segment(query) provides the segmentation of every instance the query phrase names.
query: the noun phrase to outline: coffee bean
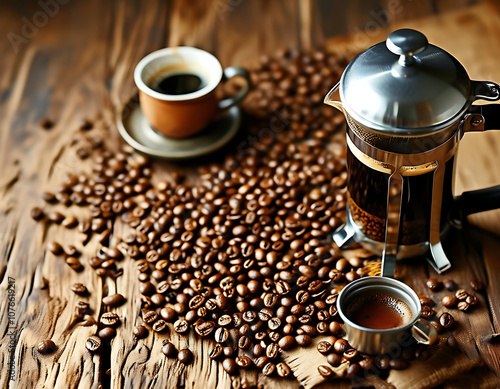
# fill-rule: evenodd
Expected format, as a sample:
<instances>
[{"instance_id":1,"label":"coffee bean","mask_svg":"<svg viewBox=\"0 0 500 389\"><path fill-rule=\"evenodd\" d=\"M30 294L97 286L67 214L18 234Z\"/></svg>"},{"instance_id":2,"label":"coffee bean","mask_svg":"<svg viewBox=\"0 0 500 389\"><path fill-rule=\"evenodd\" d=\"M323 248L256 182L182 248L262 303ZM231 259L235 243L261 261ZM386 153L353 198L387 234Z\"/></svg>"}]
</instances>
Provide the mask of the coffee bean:
<instances>
[{"instance_id":1,"label":"coffee bean","mask_svg":"<svg viewBox=\"0 0 500 389\"><path fill-rule=\"evenodd\" d=\"M188 349L181 349L178 353L178 354L177 358L179 362L186 365L191 363L193 359L193 355L191 351Z\"/></svg>"},{"instance_id":2,"label":"coffee bean","mask_svg":"<svg viewBox=\"0 0 500 389\"><path fill-rule=\"evenodd\" d=\"M223 350L223 348L220 344L216 344L212 350L210 351L209 356L210 358L215 360L219 358L222 354Z\"/></svg>"},{"instance_id":3,"label":"coffee bean","mask_svg":"<svg viewBox=\"0 0 500 389\"><path fill-rule=\"evenodd\" d=\"M470 306L470 304L465 301L460 301L457 306L457 308L461 311L465 311L469 310Z\"/></svg>"},{"instance_id":4,"label":"coffee bean","mask_svg":"<svg viewBox=\"0 0 500 389\"><path fill-rule=\"evenodd\" d=\"M439 318L439 322L443 328L449 329L450 328L453 326L455 321L452 315L446 312L445 311Z\"/></svg>"},{"instance_id":5,"label":"coffee bean","mask_svg":"<svg viewBox=\"0 0 500 389\"><path fill-rule=\"evenodd\" d=\"M169 358L176 358L178 353L176 347L171 342L167 341L163 344L162 349L162 353Z\"/></svg>"},{"instance_id":6,"label":"coffee bean","mask_svg":"<svg viewBox=\"0 0 500 389\"><path fill-rule=\"evenodd\" d=\"M200 324L195 326L195 330L197 334L203 337L207 337L208 336L214 331L215 327L215 323L212 321L201 322Z\"/></svg>"},{"instance_id":7,"label":"coffee bean","mask_svg":"<svg viewBox=\"0 0 500 389\"><path fill-rule=\"evenodd\" d=\"M477 279L473 279L470 283L471 288L475 291L478 292L483 292L485 288L485 286L483 282Z\"/></svg>"},{"instance_id":8,"label":"coffee bean","mask_svg":"<svg viewBox=\"0 0 500 389\"><path fill-rule=\"evenodd\" d=\"M33 207L31 211L31 217L36 221L44 220L45 214L41 208L37 207Z\"/></svg>"},{"instance_id":9,"label":"coffee bean","mask_svg":"<svg viewBox=\"0 0 500 389\"><path fill-rule=\"evenodd\" d=\"M276 371L279 377L285 378L289 377L291 373L291 369L286 362L281 362L276 365Z\"/></svg>"},{"instance_id":10,"label":"coffee bean","mask_svg":"<svg viewBox=\"0 0 500 389\"><path fill-rule=\"evenodd\" d=\"M115 337L116 335L116 331L114 328L110 327L105 327L100 330L99 331L97 335L102 339L105 340L109 340Z\"/></svg>"},{"instance_id":11,"label":"coffee bean","mask_svg":"<svg viewBox=\"0 0 500 389\"><path fill-rule=\"evenodd\" d=\"M269 376L273 375L276 369L276 365L274 363L270 362L268 362L262 369L262 373L267 376Z\"/></svg>"},{"instance_id":12,"label":"coffee bean","mask_svg":"<svg viewBox=\"0 0 500 389\"><path fill-rule=\"evenodd\" d=\"M64 250L60 244L54 241L53 241L48 244L48 250L57 256L64 254Z\"/></svg>"},{"instance_id":13,"label":"coffee bean","mask_svg":"<svg viewBox=\"0 0 500 389\"><path fill-rule=\"evenodd\" d=\"M70 256L65 259L65 261L68 265L70 267L77 272L81 270L83 267L81 263L77 258L73 257Z\"/></svg>"},{"instance_id":14,"label":"coffee bean","mask_svg":"<svg viewBox=\"0 0 500 389\"><path fill-rule=\"evenodd\" d=\"M50 339L40 342L37 346L37 351L42 354L49 354L53 352L57 349L57 347L54 342Z\"/></svg>"},{"instance_id":15,"label":"coffee bean","mask_svg":"<svg viewBox=\"0 0 500 389\"><path fill-rule=\"evenodd\" d=\"M152 310L145 310L147 311L143 311L142 316L144 322L151 325L158 319L158 315L156 311Z\"/></svg>"},{"instance_id":16,"label":"coffee bean","mask_svg":"<svg viewBox=\"0 0 500 389\"><path fill-rule=\"evenodd\" d=\"M421 307L421 317L425 318L429 318L435 315L435 311L433 309L426 305L425 305Z\"/></svg>"},{"instance_id":17,"label":"coffee bean","mask_svg":"<svg viewBox=\"0 0 500 389\"><path fill-rule=\"evenodd\" d=\"M430 323L436 330L439 334L440 333L443 331L443 327L438 320L431 320Z\"/></svg>"},{"instance_id":18,"label":"coffee bean","mask_svg":"<svg viewBox=\"0 0 500 389\"><path fill-rule=\"evenodd\" d=\"M426 296L420 296L419 298L421 305L426 305L431 307L434 306L434 301L430 298Z\"/></svg>"},{"instance_id":19,"label":"coffee bean","mask_svg":"<svg viewBox=\"0 0 500 389\"><path fill-rule=\"evenodd\" d=\"M119 317L116 313L110 312L106 312L101 315L100 320L101 325L108 327L113 327L118 326L120 322L120 318Z\"/></svg>"},{"instance_id":20,"label":"coffee bean","mask_svg":"<svg viewBox=\"0 0 500 389\"><path fill-rule=\"evenodd\" d=\"M123 295L117 293L117 294L108 295L102 299L102 303L107 306L114 307L122 305L125 301L125 299Z\"/></svg>"},{"instance_id":21,"label":"coffee bean","mask_svg":"<svg viewBox=\"0 0 500 389\"><path fill-rule=\"evenodd\" d=\"M147 337L148 336L148 332L147 328L142 325L137 325L139 326L134 327L133 332L134 336L139 339L143 339Z\"/></svg>"},{"instance_id":22,"label":"coffee bean","mask_svg":"<svg viewBox=\"0 0 500 389\"><path fill-rule=\"evenodd\" d=\"M447 308L453 308L457 306L458 300L455 296L449 295L447 295L443 297L441 303L442 301L443 306L444 306Z\"/></svg>"},{"instance_id":23,"label":"coffee bean","mask_svg":"<svg viewBox=\"0 0 500 389\"><path fill-rule=\"evenodd\" d=\"M467 291L463 289L459 289L461 290L457 290L456 294L455 292L455 297L459 300L461 301L466 299L468 295L469 295Z\"/></svg>"},{"instance_id":24,"label":"coffee bean","mask_svg":"<svg viewBox=\"0 0 500 389\"><path fill-rule=\"evenodd\" d=\"M71 286L71 290L76 294L80 295L84 295L87 294L88 291L86 286L80 283L76 283Z\"/></svg>"},{"instance_id":25,"label":"coffee bean","mask_svg":"<svg viewBox=\"0 0 500 389\"><path fill-rule=\"evenodd\" d=\"M333 347L334 351L339 354L343 354L349 347L349 346L348 342L344 339L338 339L334 342Z\"/></svg>"},{"instance_id":26,"label":"coffee bean","mask_svg":"<svg viewBox=\"0 0 500 389\"><path fill-rule=\"evenodd\" d=\"M312 339L309 335L305 334L301 334L303 335L297 335L295 338L297 344L301 347L307 347L312 343Z\"/></svg>"},{"instance_id":27,"label":"coffee bean","mask_svg":"<svg viewBox=\"0 0 500 389\"><path fill-rule=\"evenodd\" d=\"M93 335L88 338L85 345L86 345L86 348L91 352L96 352L100 350L102 346L102 342L100 337Z\"/></svg>"},{"instance_id":28,"label":"coffee bean","mask_svg":"<svg viewBox=\"0 0 500 389\"><path fill-rule=\"evenodd\" d=\"M454 280L448 279L447 279L443 281L443 285L447 290L452 291L456 290L457 286Z\"/></svg>"},{"instance_id":29,"label":"coffee bean","mask_svg":"<svg viewBox=\"0 0 500 389\"><path fill-rule=\"evenodd\" d=\"M436 279L431 277L426 282L426 287L432 291L439 291L442 287L443 286L441 282Z\"/></svg>"},{"instance_id":30,"label":"coffee bean","mask_svg":"<svg viewBox=\"0 0 500 389\"><path fill-rule=\"evenodd\" d=\"M279 346L275 343L271 343L267 346L266 351L266 356L270 359L274 359L278 356L279 350Z\"/></svg>"},{"instance_id":31,"label":"coffee bean","mask_svg":"<svg viewBox=\"0 0 500 389\"><path fill-rule=\"evenodd\" d=\"M186 333L189 329L189 323L184 319L178 319L174 324L174 330L178 333L182 334Z\"/></svg>"},{"instance_id":32,"label":"coffee bean","mask_svg":"<svg viewBox=\"0 0 500 389\"><path fill-rule=\"evenodd\" d=\"M222 348L222 354L226 357L231 357L234 353L235 350L231 347L229 346L227 346Z\"/></svg>"},{"instance_id":33,"label":"coffee bean","mask_svg":"<svg viewBox=\"0 0 500 389\"><path fill-rule=\"evenodd\" d=\"M471 306L476 305L478 302L478 300L476 296L472 294L469 294L466 299L465 301Z\"/></svg>"},{"instance_id":34,"label":"coffee bean","mask_svg":"<svg viewBox=\"0 0 500 389\"><path fill-rule=\"evenodd\" d=\"M225 358L222 364L224 371L230 375L234 375L237 371L237 366L234 360L230 358Z\"/></svg>"},{"instance_id":35,"label":"coffee bean","mask_svg":"<svg viewBox=\"0 0 500 389\"><path fill-rule=\"evenodd\" d=\"M288 350L292 348L296 345L296 341L294 337L290 335L288 335L281 338L278 343L279 347L284 350Z\"/></svg>"},{"instance_id":36,"label":"coffee bean","mask_svg":"<svg viewBox=\"0 0 500 389\"><path fill-rule=\"evenodd\" d=\"M240 356L235 359L235 364L241 368L247 368L251 366L252 364L252 363L251 359L247 356Z\"/></svg>"},{"instance_id":37,"label":"coffee bean","mask_svg":"<svg viewBox=\"0 0 500 389\"><path fill-rule=\"evenodd\" d=\"M340 366L341 362L342 362L343 358L341 355L334 353L330 353L332 354L327 355L327 361L331 366L336 367Z\"/></svg>"},{"instance_id":38,"label":"coffee bean","mask_svg":"<svg viewBox=\"0 0 500 389\"><path fill-rule=\"evenodd\" d=\"M332 349L332 344L327 341L320 341L317 346L317 349L321 354L326 355L330 353Z\"/></svg>"},{"instance_id":39,"label":"coffee bean","mask_svg":"<svg viewBox=\"0 0 500 389\"><path fill-rule=\"evenodd\" d=\"M326 365L322 365L318 366L318 371L320 375L324 378L329 380L336 376L335 372L328 366Z\"/></svg>"},{"instance_id":40,"label":"coffee bean","mask_svg":"<svg viewBox=\"0 0 500 389\"><path fill-rule=\"evenodd\" d=\"M379 356L375 359L375 363L376 367L382 370L385 370L389 368L390 366L390 359L386 356Z\"/></svg>"},{"instance_id":41,"label":"coffee bean","mask_svg":"<svg viewBox=\"0 0 500 389\"><path fill-rule=\"evenodd\" d=\"M268 326L271 331L276 331L281 325L281 321L279 318L275 317L273 318L271 318L268 322Z\"/></svg>"},{"instance_id":42,"label":"coffee bean","mask_svg":"<svg viewBox=\"0 0 500 389\"><path fill-rule=\"evenodd\" d=\"M343 356L346 360L351 361L358 359L359 355L360 356L359 352L355 349L346 349L348 350L344 351Z\"/></svg>"},{"instance_id":43,"label":"coffee bean","mask_svg":"<svg viewBox=\"0 0 500 389\"><path fill-rule=\"evenodd\" d=\"M215 331L215 341L219 343L223 343L227 340L229 336L229 332L226 328L220 327Z\"/></svg>"},{"instance_id":44,"label":"coffee bean","mask_svg":"<svg viewBox=\"0 0 500 389\"><path fill-rule=\"evenodd\" d=\"M395 359L391 359L389 363L389 365L392 369L397 370L403 370L407 368L408 368L409 365L407 361L401 358L397 358Z\"/></svg>"},{"instance_id":45,"label":"coffee bean","mask_svg":"<svg viewBox=\"0 0 500 389\"><path fill-rule=\"evenodd\" d=\"M160 319L156 321L152 326L153 331L161 333L166 331L168 328L166 320Z\"/></svg>"},{"instance_id":46,"label":"coffee bean","mask_svg":"<svg viewBox=\"0 0 500 389\"><path fill-rule=\"evenodd\" d=\"M257 317L257 313L254 311L245 311L242 316L243 320L249 323L253 322Z\"/></svg>"},{"instance_id":47,"label":"coffee bean","mask_svg":"<svg viewBox=\"0 0 500 389\"><path fill-rule=\"evenodd\" d=\"M241 336L238 341L238 347L243 350L247 350L250 348L251 344L251 342L248 336Z\"/></svg>"}]
</instances>

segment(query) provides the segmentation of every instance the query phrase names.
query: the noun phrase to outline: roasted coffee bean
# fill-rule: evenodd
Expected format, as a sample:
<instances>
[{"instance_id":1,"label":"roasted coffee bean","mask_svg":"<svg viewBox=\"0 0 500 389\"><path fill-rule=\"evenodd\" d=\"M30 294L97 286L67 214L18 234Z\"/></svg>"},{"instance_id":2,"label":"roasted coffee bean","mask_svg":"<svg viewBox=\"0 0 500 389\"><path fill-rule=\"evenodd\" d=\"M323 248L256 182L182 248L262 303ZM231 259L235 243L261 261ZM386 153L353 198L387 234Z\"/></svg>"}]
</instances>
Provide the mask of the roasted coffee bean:
<instances>
[{"instance_id":1,"label":"roasted coffee bean","mask_svg":"<svg viewBox=\"0 0 500 389\"><path fill-rule=\"evenodd\" d=\"M329 330L332 335L339 335L342 330L341 324L335 321L332 321L329 326Z\"/></svg>"},{"instance_id":2,"label":"roasted coffee bean","mask_svg":"<svg viewBox=\"0 0 500 389\"><path fill-rule=\"evenodd\" d=\"M168 322L172 322L177 318L177 314L173 308L168 306L163 308L162 308L160 312L161 317Z\"/></svg>"},{"instance_id":3,"label":"roasted coffee bean","mask_svg":"<svg viewBox=\"0 0 500 389\"><path fill-rule=\"evenodd\" d=\"M436 330L439 334L440 333L443 331L443 327L442 326L438 320L431 320L430 323Z\"/></svg>"},{"instance_id":4,"label":"roasted coffee bean","mask_svg":"<svg viewBox=\"0 0 500 389\"><path fill-rule=\"evenodd\" d=\"M419 298L421 305L426 305L431 307L434 306L434 301L430 298L426 296L420 296Z\"/></svg>"},{"instance_id":5,"label":"roasted coffee bean","mask_svg":"<svg viewBox=\"0 0 500 389\"><path fill-rule=\"evenodd\" d=\"M346 360L351 361L358 359L359 355L360 356L359 352L355 349L346 349L348 350L344 351L343 356Z\"/></svg>"},{"instance_id":6,"label":"roasted coffee bean","mask_svg":"<svg viewBox=\"0 0 500 389\"><path fill-rule=\"evenodd\" d=\"M44 220L45 214L41 208L37 207L33 207L31 211L31 217L36 221Z\"/></svg>"},{"instance_id":7,"label":"roasted coffee bean","mask_svg":"<svg viewBox=\"0 0 500 389\"><path fill-rule=\"evenodd\" d=\"M276 365L274 363L270 362L268 362L262 369L262 373L267 376L269 376L273 375L276 369Z\"/></svg>"},{"instance_id":8,"label":"roasted coffee bean","mask_svg":"<svg viewBox=\"0 0 500 389\"><path fill-rule=\"evenodd\" d=\"M247 350L250 348L251 344L251 342L248 336L241 336L238 341L238 347L243 350Z\"/></svg>"},{"instance_id":9,"label":"roasted coffee bean","mask_svg":"<svg viewBox=\"0 0 500 389\"><path fill-rule=\"evenodd\" d=\"M276 371L278 375L279 376L283 378L289 377L291 373L291 369L286 362L281 362L276 365Z\"/></svg>"},{"instance_id":10,"label":"roasted coffee bean","mask_svg":"<svg viewBox=\"0 0 500 389\"><path fill-rule=\"evenodd\" d=\"M296 345L296 341L294 337L290 335L288 335L283 337L278 341L278 343L279 347L283 350L288 350L292 348Z\"/></svg>"},{"instance_id":11,"label":"roasted coffee bean","mask_svg":"<svg viewBox=\"0 0 500 389\"><path fill-rule=\"evenodd\" d=\"M214 331L215 327L215 322L211 321L201 322L200 324L195 326L195 330L197 334L203 337L207 337L208 336Z\"/></svg>"},{"instance_id":12,"label":"roasted coffee bean","mask_svg":"<svg viewBox=\"0 0 500 389\"><path fill-rule=\"evenodd\" d=\"M279 346L275 343L271 343L267 346L266 351L266 356L270 359L274 359L278 356L279 350Z\"/></svg>"},{"instance_id":13,"label":"roasted coffee bean","mask_svg":"<svg viewBox=\"0 0 500 389\"><path fill-rule=\"evenodd\" d=\"M457 306L457 308L461 311L465 311L469 310L470 306L466 301L460 301Z\"/></svg>"},{"instance_id":14,"label":"roasted coffee bean","mask_svg":"<svg viewBox=\"0 0 500 389\"><path fill-rule=\"evenodd\" d=\"M180 349L177 356L178 361L183 364L189 364L192 362L193 358L193 353L188 349Z\"/></svg>"},{"instance_id":15,"label":"roasted coffee bean","mask_svg":"<svg viewBox=\"0 0 500 389\"><path fill-rule=\"evenodd\" d=\"M176 358L178 353L176 348L173 343L169 342L171 341L165 341L162 347L162 353L169 358Z\"/></svg>"},{"instance_id":16,"label":"roasted coffee bean","mask_svg":"<svg viewBox=\"0 0 500 389\"><path fill-rule=\"evenodd\" d=\"M142 315L143 321L147 324L153 324L158 318L158 314L156 311L152 310L145 310L147 311L143 311Z\"/></svg>"},{"instance_id":17,"label":"roasted coffee bean","mask_svg":"<svg viewBox=\"0 0 500 389\"><path fill-rule=\"evenodd\" d=\"M235 359L235 361L236 365L241 368L247 368L251 366L252 364L252 363L251 359L247 356L240 356Z\"/></svg>"},{"instance_id":18,"label":"roasted coffee bean","mask_svg":"<svg viewBox=\"0 0 500 389\"><path fill-rule=\"evenodd\" d=\"M101 315L100 320L101 325L109 327L113 327L118 326L120 322L120 318L119 317L116 313L110 312L106 312Z\"/></svg>"},{"instance_id":19,"label":"roasted coffee bean","mask_svg":"<svg viewBox=\"0 0 500 389\"><path fill-rule=\"evenodd\" d=\"M453 326L455 321L452 315L446 312L445 311L439 318L439 322L443 328L449 329L450 328Z\"/></svg>"},{"instance_id":20,"label":"roasted coffee bean","mask_svg":"<svg viewBox=\"0 0 500 389\"><path fill-rule=\"evenodd\" d=\"M485 288L485 286L483 282L477 279L475 279L470 282L471 289L472 288L474 291L479 292L483 292Z\"/></svg>"},{"instance_id":21,"label":"roasted coffee bean","mask_svg":"<svg viewBox=\"0 0 500 389\"><path fill-rule=\"evenodd\" d=\"M409 365L407 361L401 358L397 358L395 359L391 359L389 363L390 368L394 369L395 370L402 370L406 369Z\"/></svg>"},{"instance_id":22,"label":"roasted coffee bean","mask_svg":"<svg viewBox=\"0 0 500 389\"><path fill-rule=\"evenodd\" d=\"M186 333L189 329L189 323L184 319L178 319L174 324L174 330L178 333L182 334Z\"/></svg>"},{"instance_id":23,"label":"roasted coffee bean","mask_svg":"<svg viewBox=\"0 0 500 389\"><path fill-rule=\"evenodd\" d=\"M442 287L443 286L441 282L436 279L431 277L426 281L426 285L429 290L434 291L439 291Z\"/></svg>"},{"instance_id":24,"label":"roasted coffee bean","mask_svg":"<svg viewBox=\"0 0 500 389\"><path fill-rule=\"evenodd\" d=\"M62 255L64 254L64 250L62 246L58 243L54 241L52 241L47 246L49 251L53 254L57 256Z\"/></svg>"},{"instance_id":25,"label":"roasted coffee bean","mask_svg":"<svg viewBox=\"0 0 500 389\"><path fill-rule=\"evenodd\" d=\"M76 294L80 295L84 295L87 294L88 291L86 286L80 283L76 283L71 286L71 290Z\"/></svg>"},{"instance_id":26,"label":"roasted coffee bean","mask_svg":"<svg viewBox=\"0 0 500 389\"><path fill-rule=\"evenodd\" d=\"M339 354L343 354L349 347L347 340L343 339L337 339L333 345L333 348L335 352Z\"/></svg>"},{"instance_id":27,"label":"roasted coffee bean","mask_svg":"<svg viewBox=\"0 0 500 389\"><path fill-rule=\"evenodd\" d=\"M223 343L227 340L229 336L229 332L226 328L220 327L215 331L215 341L219 343Z\"/></svg>"},{"instance_id":28,"label":"roasted coffee bean","mask_svg":"<svg viewBox=\"0 0 500 389\"><path fill-rule=\"evenodd\" d=\"M244 311L242 315L243 320L249 323L252 323L257 317L257 313L254 311Z\"/></svg>"},{"instance_id":29,"label":"roasted coffee bean","mask_svg":"<svg viewBox=\"0 0 500 389\"><path fill-rule=\"evenodd\" d=\"M441 301L443 306L444 306L447 308L453 308L457 306L458 300L455 296L449 295L447 295L443 297Z\"/></svg>"},{"instance_id":30,"label":"roasted coffee bean","mask_svg":"<svg viewBox=\"0 0 500 389\"><path fill-rule=\"evenodd\" d=\"M230 315L224 314L218 318L218 325L223 327L227 327L231 325L233 323L233 319Z\"/></svg>"},{"instance_id":31,"label":"roasted coffee bean","mask_svg":"<svg viewBox=\"0 0 500 389\"><path fill-rule=\"evenodd\" d=\"M237 366L234 360L230 358L225 358L222 364L224 371L230 375L234 375L237 371Z\"/></svg>"},{"instance_id":32,"label":"roasted coffee bean","mask_svg":"<svg viewBox=\"0 0 500 389\"><path fill-rule=\"evenodd\" d=\"M123 295L117 293L117 294L108 295L102 299L102 303L107 306L114 307L122 305L125 301L125 299Z\"/></svg>"},{"instance_id":33,"label":"roasted coffee bean","mask_svg":"<svg viewBox=\"0 0 500 389\"><path fill-rule=\"evenodd\" d=\"M273 318L271 318L268 322L268 326L271 331L276 331L281 325L281 321L279 318L275 317Z\"/></svg>"},{"instance_id":34,"label":"roasted coffee bean","mask_svg":"<svg viewBox=\"0 0 500 389\"><path fill-rule=\"evenodd\" d=\"M134 336L139 339L143 339L147 337L148 335L148 331L146 327L142 325L137 325L139 326L134 327L133 332Z\"/></svg>"},{"instance_id":35,"label":"roasted coffee bean","mask_svg":"<svg viewBox=\"0 0 500 389\"><path fill-rule=\"evenodd\" d=\"M309 335L305 334L300 334L302 335L297 335L295 338L297 345L299 345L301 347L307 347L312 343L312 339Z\"/></svg>"},{"instance_id":36,"label":"roasted coffee bean","mask_svg":"<svg viewBox=\"0 0 500 389\"><path fill-rule=\"evenodd\" d=\"M478 300L476 296L472 294L469 294L466 299L465 301L471 306L476 305L478 302Z\"/></svg>"},{"instance_id":37,"label":"roasted coffee bean","mask_svg":"<svg viewBox=\"0 0 500 389\"><path fill-rule=\"evenodd\" d=\"M457 289L457 286L454 280L448 279L447 279L443 281L443 285L447 290L452 291L453 291Z\"/></svg>"},{"instance_id":38,"label":"roasted coffee bean","mask_svg":"<svg viewBox=\"0 0 500 389\"><path fill-rule=\"evenodd\" d=\"M344 358L340 355L335 353L330 353L332 354L327 355L327 361L330 365L334 367L338 367L341 363L343 359Z\"/></svg>"},{"instance_id":39,"label":"roasted coffee bean","mask_svg":"<svg viewBox=\"0 0 500 389\"><path fill-rule=\"evenodd\" d=\"M435 315L435 311L433 309L426 305L423 305L421 309L421 317L425 318L429 318Z\"/></svg>"},{"instance_id":40,"label":"roasted coffee bean","mask_svg":"<svg viewBox=\"0 0 500 389\"><path fill-rule=\"evenodd\" d=\"M335 373L329 366L325 365L321 365L319 366L318 367L318 371L320 375L324 378L328 380L331 379L337 375Z\"/></svg>"},{"instance_id":41,"label":"roasted coffee bean","mask_svg":"<svg viewBox=\"0 0 500 389\"><path fill-rule=\"evenodd\" d=\"M42 354L49 354L55 351L57 348L54 342L50 339L40 342L37 346L37 351Z\"/></svg>"},{"instance_id":42,"label":"roasted coffee bean","mask_svg":"<svg viewBox=\"0 0 500 389\"><path fill-rule=\"evenodd\" d=\"M327 341L320 341L317 346L317 349L321 354L326 355L330 353L332 349L332 344Z\"/></svg>"},{"instance_id":43,"label":"roasted coffee bean","mask_svg":"<svg viewBox=\"0 0 500 389\"><path fill-rule=\"evenodd\" d=\"M463 289L459 289L461 290L457 290L456 294L455 292L455 297L459 300L461 301L466 299L468 295L469 295L467 291Z\"/></svg>"},{"instance_id":44,"label":"roasted coffee bean","mask_svg":"<svg viewBox=\"0 0 500 389\"><path fill-rule=\"evenodd\" d=\"M361 368L366 371L369 371L373 369L374 365L374 359L370 357L365 357L365 358L360 360L358 363Z\"/></svg>"},{"instance_id":45,"label":"roasted coffee bean","mask_svg":"<svg viewBox=\"0 0 500 389\"><path fill-rule=\"evenodd\" d=\"M156 321L152 326L153 331L161 333L166 331L168 328L166 320L160 319Z\"/></svg>"},{"instance_id":46,"label":"roasted coffee bean","mask_svg":"<svg viewBox=\"0 0 500 389\"><path fill-rule=\"evenodd\" d=\"M376 367L382 370L385 370L389 368L390 366L390 359L386 356L379 356L375 359L375 363Z\"/></svg>"},{"instance_id":47,"label":"roasted coffee bean","mask_svg":"<svg viewBox=\"0 0 500 389\"><path fill-rule=\"evenodd\" d=\"M268 362L269 364L269 358L266 356L261 356L256 359L254 363L257 368L262 369Z\"/></svg>"},{"instance_id":48,"label":"roasted coffee bean","mask_svg":"<svg viewBox=\"0 0 500 389\"><path fill-rule=\"evenodd\" d=\"M222 346L220 344L216 344L212 350L210 351L209 356L210 358L215 360L220 358L222 354L223 350Z\"/></svg>"},{"instance_id":49,"label":"roasted coffee bean","mask_svg":"<svg viewBox=\"0 0 500 389\"><path fill-rule=\"evenodd\" d=\"M329 330L329 325L327 324L328 323L323 321L319 323L318 323L316 327L318 334L326 334Z\"/></svg>"},{"instance_id":50,"label":"roasted coffee bean","mask_svg":"<svg viewBox=\"0 0 500 389\"><path fill-rule=\"evenodd\" d=\"M273 312L271 309L267 308L263 308L258 314L259 319L263 321L267 321L271 319L273 316Z\"/></svg>"},{"instance_id":51,"label":"roasted coffee bean","mask_svg":"<svg viewBox=\"0 0 500 389\"><path fill-rule=\"evenodd\" d=\"M222 352L225 357L230 357L234 354L235 350L231 347L229 346L227 346L222 348Z\"/></svg>"},{"instance_id":52,"label":"roasted coffee bean","mask_svg":"<svg viewBox=\"0 0 500 389\"><path fill-rule=\"evenodd\" d=\"M116 330L112 327L105 327L100 330L99 331L97 335L102 339L105 340L109 340L115 337L116 335Z\"/></svg>"},{"instance_id":53,"label":"roasted coffee bean","mask_svg":"<svg viewBox=\"0 0 500 389\"><path fill-rule=\"evenodd\" d=\"M85 345L86 345L86 348L91 352L96 352L100 350L102 346L102 342L100 337L93 335L88 338Z\"/></svg>"}]
</instances>

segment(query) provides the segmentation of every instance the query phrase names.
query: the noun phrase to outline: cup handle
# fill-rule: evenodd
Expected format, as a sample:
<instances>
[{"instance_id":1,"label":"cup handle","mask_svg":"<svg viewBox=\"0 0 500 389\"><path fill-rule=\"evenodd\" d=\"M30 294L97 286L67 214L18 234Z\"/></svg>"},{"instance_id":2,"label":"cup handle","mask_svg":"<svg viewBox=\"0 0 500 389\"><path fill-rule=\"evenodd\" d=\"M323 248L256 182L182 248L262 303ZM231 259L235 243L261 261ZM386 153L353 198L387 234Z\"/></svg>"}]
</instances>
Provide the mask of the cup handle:
<instances>
[{"instance_id":1,"label":"cup handle","mask_svg":"<svg viewBox=\"0 0 500 389\"><path fill-rule=\"evenodd\" d=\"M412 335L417 342L423 344L427 345L431 345L435 343L438 339L438 335L437 331L427 320L420 318L415 323L412 328Z\"/></svg>"},{"instance_id":2,"label":"cup handle","mask_svg":"<svg viewBox=\"0 0 500 389\"><path fill-rule=\"evenodd\" d=\"M244 78L246 82L242 89L235 94L235 95L219 101L218 103L218 107L220 111L225 111L234 106L238 104L246 97L250 90L251 85L251 81L249 72L245 69L240 67L232 67L234 66L224 69L223 74L222 81L226 81L236 76L240 76Z\"/></svg>"}]
</instances>

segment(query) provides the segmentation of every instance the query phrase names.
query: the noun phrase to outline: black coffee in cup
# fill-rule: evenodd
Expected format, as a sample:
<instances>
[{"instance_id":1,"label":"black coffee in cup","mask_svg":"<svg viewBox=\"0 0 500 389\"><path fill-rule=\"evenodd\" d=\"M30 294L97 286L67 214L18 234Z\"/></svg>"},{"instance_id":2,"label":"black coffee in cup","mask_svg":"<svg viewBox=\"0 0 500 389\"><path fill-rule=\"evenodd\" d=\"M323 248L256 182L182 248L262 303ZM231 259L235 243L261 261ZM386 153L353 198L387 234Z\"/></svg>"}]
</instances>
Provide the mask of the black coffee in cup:
<instances>
[{"instance_id":1,"label":"black coffee in cup","mask_svg":"<svg viewBox=\"0 0 500 389\"><path fill-rule=\"evenodd\" d=\"M170 95L181 95L195 92L203 88L205 84L200 76L196 74L188 72L181 73L162 75L158 76L151 84L151 88L160 93Z\"/></svg>"},{"instance_id":2,"label":"black coffee in cup","mask_svg":"<svg viewBox=\"0 0 500 389\"><path fill-rule=\"evenodd\" d=\"M374 292L370 292L365 294L359 295L350 301L346 311L346 315L352 322L365 328L378 329L390 329L399 327L404 325L410 323L413 318L412 312L409 306L403 301L397 297L382 293Z\"/></svg>"}]
</instances>

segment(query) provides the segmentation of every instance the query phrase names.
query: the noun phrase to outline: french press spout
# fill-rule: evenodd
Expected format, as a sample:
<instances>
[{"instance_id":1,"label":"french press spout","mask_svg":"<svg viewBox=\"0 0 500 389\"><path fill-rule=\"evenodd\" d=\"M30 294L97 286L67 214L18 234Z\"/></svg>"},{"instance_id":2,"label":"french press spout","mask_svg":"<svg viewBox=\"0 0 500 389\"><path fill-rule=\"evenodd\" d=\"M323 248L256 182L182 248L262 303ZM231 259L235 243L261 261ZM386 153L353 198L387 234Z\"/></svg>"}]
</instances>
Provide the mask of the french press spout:
<instances>
[{"instance_id":1,"label":"french press spout","mask_svg":"<svg viewBox=\"0 0 500 389\"><path fill-rule=\"evenodd\" d=\"M457 217L500 207L500 186L464 193L456 198L452 193L455 162L458 145L465 132L500 129L500 104L472 105L477 100L496 101L500 99L500 86L491 81L471 81L463 66L452 56L442 49L429 43L422 33L409 29L401 29L391 33L385 42L374 45L354 59L346 68L339 83L326 95L324 102L343 111L347 121L347 210L346 223L334 233L333 239L341 248L357 242L382 256L382 276L393 276L396 259L425 255L438 273L449 269L451 264L442 247L442 240Z\"/></svg>"}]
</instances>

